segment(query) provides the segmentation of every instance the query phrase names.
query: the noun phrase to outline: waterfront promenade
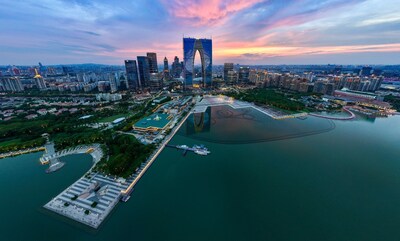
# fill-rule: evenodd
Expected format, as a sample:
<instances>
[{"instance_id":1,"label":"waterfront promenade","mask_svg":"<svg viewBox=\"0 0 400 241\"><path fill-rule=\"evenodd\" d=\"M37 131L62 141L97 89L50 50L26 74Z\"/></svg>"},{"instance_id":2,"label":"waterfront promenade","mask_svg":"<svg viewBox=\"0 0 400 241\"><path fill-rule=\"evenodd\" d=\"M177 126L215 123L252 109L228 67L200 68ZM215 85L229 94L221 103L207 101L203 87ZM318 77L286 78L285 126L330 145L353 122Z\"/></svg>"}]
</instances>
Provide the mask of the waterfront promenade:
<instances>
[{"instance_id":1,"label":"waterfront promenade","mask_svg":"<svg viewBox=\"0 0 400 241\"><path fill-rule=\"evenodd\" d=\"M58 152L46 157L49 157L40 161L43 163L51 161L60 157L75 154L81 154L85 153L91 155L93 159L93 165L86 174L46 204L43 207L47 209L92 227L97 228L107 216L120 199L120 191L127 187L122 182L110 177L97 173L93 173L91 172L93 168L102 158L104 154L99 144L91 144L68 149ZM95 185L105 190L101 195L96 193L94 188L90 189L90 185Z\"/></svg>"},{"instance_id":2,"label":"waterfront promenade","mask_svg":"<svg viewBox=\"0 0 400 241\"><path fill-rule=\"evenodd\" d=\"M91 227L97 229L116 205L121 198L127 199L136 184L152 164L167 144L181 127L191 113L190 112L178 123L167 137L163 141L154 153L149 157L145 163L142 163L137 172L136 172L126 180L122 178L110 177L97 172L91 173L94 165L104 157L99 144L82 146L61 151L49 156L41 161L48 162L53 159L72 154L87 153L92 155L94 164L90 170L82 177L46 204L43 207L47 209ZM92 185L96 187L91 190Z\"/></svg>"},{"instance_id":3,"label":"waterfront promenade","mask_svg":"<svg viewBox=\"0 0 400 241\"><path fill-rule=\"evenodd\" d=\"M152 164L168 143L185 122L192 112L190 110L188 113L172 131L162 142L158 148L148 159L145 163L140 169L137 175L131 183L126 189L121 191L122 196L128 196L132 192L133 188L144 174L147 170Z\"/></svg>"},{"instance_id":4,"label":"waterfront promenade","mask_svg":"<svg viewBox=\"0 0 400 241\"><path fill-rule=\"evenodd\" d=\"M326 119L335 120L351 120L355 118L357 116L351 111L350 111L348 107L343 107L343 110L351 115L349 116L342 117L334 116L321 115L313 113L309 113L310 116L312 116Z\"/></svg>"},{"instance_id":5,"label":"waterfront promenade","mask_svg":"<svg viewBox=\"0 0 400 241\"><path fill-rule=\"evenodd\" d=\"M93 158L94 165L95 164L102 159L103 154L99 144L92 144L90 145L85 145L79 146L72 148L67 149L57 152L51 153L48 155L44 155L40 158L40 162L44 165L45 164L51 163L52 160L55 160L61 157L74 154L86 154L84 153L90 154Z\"/></svg>"},{"instance_id":6,"label":"waterfront promenade","mask_svg":"<svg viewBox=\"0 0 400 241\"><path fill-rule=\"evenodd\" d=\"M127 180L120 180L116 178L97 173L88 173L83 177L81 178L45 205L44 208L52 211L94 228L98 228L119 201L121 194L121 190L126 189L129 183L133 177ZM90 190L91 185L98 185L98 189L103 190L101 191Z\"/></svg>"},{"instance_id":7,"label":"waterfront promenade","mask_svg":"<svg viewBox=\"0 0 400 241\"><path fill-rule=\"evenodd\" d=\"M14 151L0 154L0 159L4 158L11 157L19 155L26 154L34 152L44 151L45 149L46 148L42 146L40 147L31 148L17 151Z\"/></svg>"}]
</instances>

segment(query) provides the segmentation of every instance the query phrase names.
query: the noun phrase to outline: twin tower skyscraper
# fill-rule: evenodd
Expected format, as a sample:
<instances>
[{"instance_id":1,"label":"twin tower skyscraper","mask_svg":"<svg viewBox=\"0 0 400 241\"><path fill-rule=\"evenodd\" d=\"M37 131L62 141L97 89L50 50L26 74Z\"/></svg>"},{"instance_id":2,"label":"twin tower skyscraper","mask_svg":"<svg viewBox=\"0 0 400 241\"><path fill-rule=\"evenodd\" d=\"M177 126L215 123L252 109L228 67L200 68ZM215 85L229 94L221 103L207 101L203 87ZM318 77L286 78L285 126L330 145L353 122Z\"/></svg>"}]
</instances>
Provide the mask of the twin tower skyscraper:
<instances>
[{"instance_id":1,"label":"twin tower skyscraper","mask_svg":"<svg viewBox=\"0 0 400 241\"><path fill-rule=\"evenodd\" d=\"M212 86L212 39L183 38L183 70L182 72L184 80L184 89L191 89L196 84L204 88L208 88ZM157 83L156 78L161 78L158 74L158 66L156 53L147 53L147 56L137 56L137 66L135 60L125 60L126 73L127 79L127 88L133 90L156 87L160 87ZM201 77L201 81L197 81L194 62L197 51L200 54L201 70L199 74Z\"/></svg>"},{"instance_id":2,"label":"twin tower skyscraper","mask_svg":"<svg viewBox=\"0 0 400 241\"><path fill-rule=\"evenodd\" d=\"M125 60L126 76L127 82L126 80L126 85L127 89L136 90L155 86L159 86L158 66L156 53L150 53L152 52L148 53L147 52L147 56L138 56L137 60Z\"/></svg>"}]
</instances>

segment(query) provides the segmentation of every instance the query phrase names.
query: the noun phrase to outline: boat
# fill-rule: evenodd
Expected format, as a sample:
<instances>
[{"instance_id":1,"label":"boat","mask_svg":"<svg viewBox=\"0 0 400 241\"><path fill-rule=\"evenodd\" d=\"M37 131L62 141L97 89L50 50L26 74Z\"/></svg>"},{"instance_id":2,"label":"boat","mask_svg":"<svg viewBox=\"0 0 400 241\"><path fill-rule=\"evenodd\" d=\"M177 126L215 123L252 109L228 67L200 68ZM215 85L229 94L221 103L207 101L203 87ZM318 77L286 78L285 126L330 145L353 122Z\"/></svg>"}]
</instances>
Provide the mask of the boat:
<instances>
[{"instance_id":1,"label":"boat","mask_svg":"<svg viewBox=\"0 0 400 241\"><path fill-rule=\"evenodd\" d=\"M198 149L194 150L194 153L201 155L207 155L211 152L210 151L203 149Z\"/></svg>"},{"instance_id":2,"label":"boat","mask_svg":"<svg viewBox=\"0 0 400 241\"><path fill-rule=\"evenodd\" d=\"M198 154L199 155L206 155L210 154L210 150L209 152L208 149L203 145L194 145L192 148L194 153Z\"/></svg>"},{"instance_id":3,"label":"boat","mask_svg":"<svg viewBox=\"0 0 400 241\"><path fill-rule=\"evenodd\" d=\"M50 165L49 168L47 168L45 172L47 173L51 173L56 171L62 168L65 164L64 162L57 161L57 162Z\"/></svg>"}]
</instances>

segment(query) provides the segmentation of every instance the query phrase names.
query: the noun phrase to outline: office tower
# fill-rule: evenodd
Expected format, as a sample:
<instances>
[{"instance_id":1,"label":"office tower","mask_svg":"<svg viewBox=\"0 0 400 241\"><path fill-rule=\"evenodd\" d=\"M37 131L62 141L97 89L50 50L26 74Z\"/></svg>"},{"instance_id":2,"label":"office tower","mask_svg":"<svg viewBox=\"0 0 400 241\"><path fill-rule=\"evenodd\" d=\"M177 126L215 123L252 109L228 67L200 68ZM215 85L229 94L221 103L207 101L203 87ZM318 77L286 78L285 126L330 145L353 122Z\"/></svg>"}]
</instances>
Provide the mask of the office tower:
<instances>
[{"instance_id":1,"label":"office tower","mask_svg":"<svg viewBox=\"0 0 400 241\"><path fill-rule=\"evenodd\" d=\"M110 89L112 93L117 92L118 88L118 84L117 82L118 76L115 72L115 74L109 74Z\"/></svg>"},{"instance_id":2,"label":"office tower","mask_svg":"<svg viewBox=\"0 0 400 241\"><path fill-rule=\"evenodd\" d=\"M176 56L175 55L174 62L172 64L172 68L171 73L172 71L172 76L175 78L179 78L181 74L182 70L182 67L178 57Z\"/></svg>"},{"instance_id":3,"label":"office tower","mask_svg":"<svg viewBox=\"0 0 400 241\"><path fill-rule=\"evenodd\" d=\"M160 89L162 86L162 78L161 73L150 73L149 76L150 77L149 82L149 87L152 89Z\"/></svg>"},{"instance_id":4,"label":"office tower","mask_svg":"<svg viewBox=\"0 0 400 241\"><path fill-rule=\"evenodd\" d=\"M249 83L254 84L256 84L256 82L259 82L259 76L256 70L250 70L249 75Z\"/></svg>"},{"instance_id":5,"label":"office tower","mask_svg":"<svg viewBox=\"0 0 400 241\"><path fill-rule=\"evenodd\" d=\"M0 83L3 88L2 89L6 91L15 92L23 91L24 89L24 88L19 78L4 78L0 80Z\"/></svg>"},{"instance_id":6,"label":"office tower","mask_svg":"<svg viewBox=\"0 0 400 241\"><path fill-rule=\"evenodd\" d=\"M41 75L45 75L46 73L46 68L47 67L43 66L41 62L38 63L39 67L39 72Z\"/></svg>"},{"instance_id":7,"label":"office tower","mask_svg":"<svg viewBox=\"0 0 400 241\"><path fill-rule=\"evenodd\" d=\"M224 80L226 84L228 81L228 73L229 71L233 71L234 70L234 66L233 63L224 63Z\"/></svg>"},{"instance_id":8,"label":"office tower","mask_svg":"<svg viewBox=\"0 0 400 241\"><path fill-rule=\"evenodd\" d=\"M148 62L149 68L149 73L158 73L158 70L157 57L156 53L148 52L150 53L147 53Z\"/></svg>"},{"instance_id":9,"label":"office tower","mask_svg":"<svg viewBox=\"0 0 400 241\"><path fill-rule=\"evenodd\" d=\"M238 79L239 83L246 83L246 85L249 81L249 79L250 67L246 66L241 66L239 69L239 75Z\"/></svg>"},{"instance_id":10,"label":"office tower","mask_svg":"<svg viewBox=\"0 0 400 241\"><path fill-rule=\"evenodd\" d=\"M138 75L138 71L137 67L136 62L135 60L125 60L126 76L126 85L127 89L132 90L136 90L140 88L141 87L140 84Z\"/></svg>"},{"instance_id":11,"label":"office tower","mask_svg":"<svg viewBox=\"0 0 400 241\"><path fill-rule=\"evenodd\" d=\"M232 85L237 83L238 77L237 72L233 70L229 70L231 71L228 71L227 76L227 82L225 83Z\"/></svg>"},{"instance_id":12,"label":"office tower","mask_svg":"<svg viewBox=\"0 0 400 241\"><path fill-rule=\"evenodd\" d=\"M35 84L39 90L46 90L47 88L46 84L42 76L39 74L37 69L35 67L35 77L34 75Z\"/></svg>"},{"instance_id":13,"label":"office tower","mask_svg":"<svg viewBox=\"0 0 400 241\"><path fill-rule=\"evenodd\" d=\"M149 61L147 56L138 56L137 59L138 63L139 77L142 89L143 88L149 87L150 76L149 65Z\"/></svg>"},{"instance_id":14,"label":"office tower","mask_svg":"<svg viewBox=\"0 0 400 241\"><path fill-rule=\"evenodd\" d=\"M201 82L202 87L211 87L212 83L212 40L210 39L183 38L184 62L183 60L184 66L183 70L184 78L184 84L185 88L190 88L193 86L194 70L194 59L197 51L199 52L202 68L202 84Z\"/></svg>"},{"instance_id":15,"label":"office tower","mask_svg":"<svg viewBox=\"0 0 400 241\"><path fill-rule=\"evenodd\" d=\"M165 56L164 61L164 67L163 71L166 72L170 71L169 70L168 60Z\"/></svg>"}]
</instances>

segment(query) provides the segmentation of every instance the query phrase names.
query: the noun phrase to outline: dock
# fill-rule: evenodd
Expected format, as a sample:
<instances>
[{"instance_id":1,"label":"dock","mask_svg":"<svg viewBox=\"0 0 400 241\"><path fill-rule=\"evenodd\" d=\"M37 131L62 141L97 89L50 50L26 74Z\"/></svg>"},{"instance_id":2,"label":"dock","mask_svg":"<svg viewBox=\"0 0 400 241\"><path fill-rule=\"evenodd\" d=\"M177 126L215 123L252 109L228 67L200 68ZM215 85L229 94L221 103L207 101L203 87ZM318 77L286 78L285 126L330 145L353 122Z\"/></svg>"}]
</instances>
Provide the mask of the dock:
<instances>
[{"instance_id":1,"label":"dock","mask_svg":"<svg viewBox=\"0 0 400 241\"><path fill-rule=\"evenodd\" d=\"M189 150L190 151L193 152L199 155L207 155L211 153L209 152L207 148L203 146L199 146L195 145L192 147L190 147L186 145L171 145L167 144L166 147L175 148L183 151L182 155L185 156Z\"/></svg>"}]
</instances>

